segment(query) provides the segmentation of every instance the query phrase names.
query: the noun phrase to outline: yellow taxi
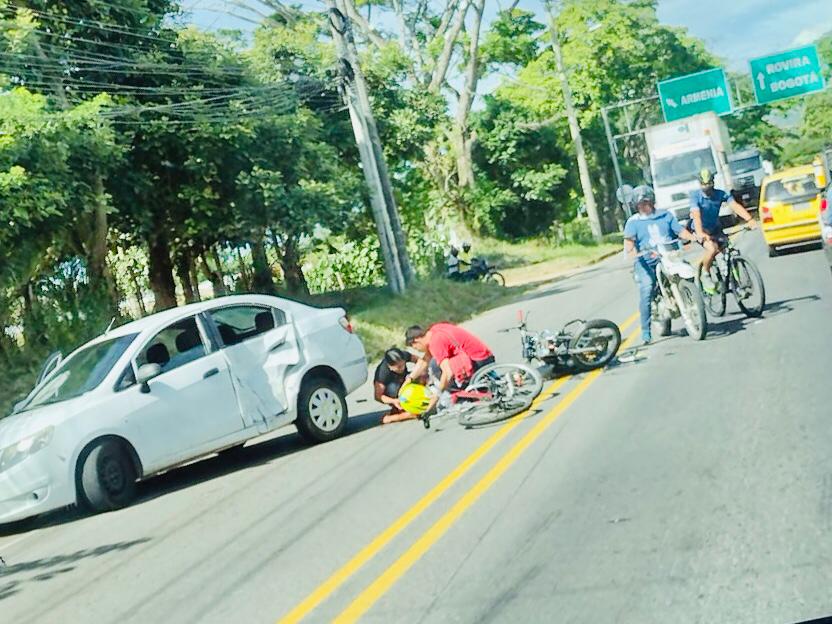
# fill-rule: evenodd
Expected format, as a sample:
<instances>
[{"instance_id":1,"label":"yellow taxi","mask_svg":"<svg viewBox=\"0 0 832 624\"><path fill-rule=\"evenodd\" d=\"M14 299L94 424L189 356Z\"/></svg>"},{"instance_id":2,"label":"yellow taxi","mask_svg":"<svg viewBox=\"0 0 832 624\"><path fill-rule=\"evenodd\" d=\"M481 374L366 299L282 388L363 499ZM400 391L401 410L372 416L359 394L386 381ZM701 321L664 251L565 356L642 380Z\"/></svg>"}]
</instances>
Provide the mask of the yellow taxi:
<instances>
[{"instance_id":1,"label":"yellow taxi","mask_svg":"<svg viewBox=\"0 0 832 624\"><path fill-rule=\"evenodd\" d=\"M823 193L818 189L815 166L807 165L781 170L763 179L760 198L759 211L763 234L771 256L777 255L778 247L792 244L821 240L821 230L818 217Z\"/></svg>"}]
</instances>

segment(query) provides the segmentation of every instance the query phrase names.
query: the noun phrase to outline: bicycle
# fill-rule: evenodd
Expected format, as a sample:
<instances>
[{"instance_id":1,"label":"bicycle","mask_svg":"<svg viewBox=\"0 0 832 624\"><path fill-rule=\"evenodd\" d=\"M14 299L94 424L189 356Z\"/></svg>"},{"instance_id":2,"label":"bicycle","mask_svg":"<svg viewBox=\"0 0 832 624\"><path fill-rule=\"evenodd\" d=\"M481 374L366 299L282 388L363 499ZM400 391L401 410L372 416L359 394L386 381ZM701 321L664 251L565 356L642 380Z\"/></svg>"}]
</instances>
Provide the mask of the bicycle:
<instances>
[{"instance_id":1,"label":"bicycle","mask_svg":"<svg viewBox=\"0 0 832 624\"><path fill-rule=\"evenodd\" d=\"M451 391L441 398L434 413L425 413L420 416L425 428L430 429L432 419L439 417L456 417L460 425L469 428L490 424L509 418L528 409L542 390L543 380L539 372L525 365L494 363L477 371L464 389Z\"/></svg>"},{"instance_id":2,"label":"bicycle","mask_svg":"<svg viewBox=\"0 0 832 624\"><path fill-rule=\"evenodd\" d=\"M729 238L722 240L721 248L711 267L711 278L716 287L714 292L707 292L702 285L702 264L697 268L697 280L708 308L716 316L722 316L726 313L728 293L733 294L740 310L749 317L760 317L765 307L765 286L759 271L754 263L742 256L741 252Z\"/></svg>"}]
</instances>

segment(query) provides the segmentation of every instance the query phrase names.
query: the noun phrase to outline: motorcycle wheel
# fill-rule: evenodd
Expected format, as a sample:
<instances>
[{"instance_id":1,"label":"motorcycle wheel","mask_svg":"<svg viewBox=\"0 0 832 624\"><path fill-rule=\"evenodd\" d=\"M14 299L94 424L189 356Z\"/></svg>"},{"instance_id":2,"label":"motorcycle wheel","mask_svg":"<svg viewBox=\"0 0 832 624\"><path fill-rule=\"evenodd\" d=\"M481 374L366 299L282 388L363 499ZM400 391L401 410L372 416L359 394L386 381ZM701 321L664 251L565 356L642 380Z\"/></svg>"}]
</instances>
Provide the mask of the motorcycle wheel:
<instances>
[{"instance_id":1,"label":"motorcycle wheel","mask_svg":"<svg viewBox=\"0 0 832 624\"><path fill-rule=\"evenodd\" d=\"M616 355L621 343L621 337L620 330L616 324L608 320L602 319L594 319L586 322L578 334L570 341L569 352L577 368L584 371L605 367ZM586 349L597 349L593 352L586 352Z\"/></svg>"},{"instance_id":2,"label":"motorcycle wheel","mask_svg":"<svg viewBox=\"0 0 832 624\"><path fill-rule=\"evenodd\" d=\"M685 280L681 280L678 285L683 304L686 309L688 318L685 319L685 325L689 336L696 340L703 340L707 333L707 317L705 311L705 307L701 291L693 282Z\"/></svg>"},{"instance_id":3,"label":"motorcycle wheel","mask_svg":"<svg viewBox=\"0 0 832 624\"><path fill-rule=\"evenodd\" d=\"M500 273L496 271L490 271L485 277L485 281L490 283L494 283L500 286L505 286L505 277Z\"/></svg>"}]
</instances>

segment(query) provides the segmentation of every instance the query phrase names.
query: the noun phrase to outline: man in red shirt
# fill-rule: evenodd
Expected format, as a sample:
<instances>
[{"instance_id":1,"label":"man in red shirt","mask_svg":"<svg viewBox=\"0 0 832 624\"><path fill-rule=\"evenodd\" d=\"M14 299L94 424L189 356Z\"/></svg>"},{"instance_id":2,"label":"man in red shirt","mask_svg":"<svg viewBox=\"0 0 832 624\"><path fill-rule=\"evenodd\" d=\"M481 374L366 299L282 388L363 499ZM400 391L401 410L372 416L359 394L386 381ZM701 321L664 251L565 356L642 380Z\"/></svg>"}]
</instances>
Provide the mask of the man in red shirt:
<instances>
[{"instance_id":1,"label":"man in red shirt","mask_svg":"<svg viewBox=\"0 0 832 624\"><path fill-rule=\"evenodd\" d=\"M416 378L426 372L432 359L435 360L441 371L439 383L439 393L449 389L462 389L478 369L493 363L495 359L490 349L477 337L459 326L449 323L436 323L426 330L419 326L412 326L406 330L406 344L424 353L409 377ZM438 393L432 400L429 411L434 407L439 397Z\"/></svg>"}]
</instances>

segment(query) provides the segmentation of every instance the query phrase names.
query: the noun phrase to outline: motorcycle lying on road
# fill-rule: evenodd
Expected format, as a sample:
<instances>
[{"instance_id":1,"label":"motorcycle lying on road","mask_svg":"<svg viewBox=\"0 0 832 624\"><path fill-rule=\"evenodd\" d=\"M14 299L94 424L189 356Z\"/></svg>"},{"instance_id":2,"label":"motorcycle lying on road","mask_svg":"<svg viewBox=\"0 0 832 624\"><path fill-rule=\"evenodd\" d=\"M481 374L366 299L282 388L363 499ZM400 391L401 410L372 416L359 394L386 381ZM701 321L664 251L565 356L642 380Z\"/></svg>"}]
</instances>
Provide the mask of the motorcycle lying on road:
<instances>
[{"instance_id":1,"label":"motorcycle lying on road","mask_svg":"<svg viewBox=\"0 0 832 624\"><path fill-rule=\"evenodd\" d=\"M586 371L604 367L615 357L621 344L621 335L618 326L611 321L604 319L585 320L579 319L572 320L557 332L546 330L535 332L528 329L529 313L518 312L519 326L500 330L501 334L519 330L523 357L527 363L538 362L543 363L545 375L553 377L565 369L571 370Z\"/></svg>"},{"instance_id":2,"label":"motorcycle lying on road","mask_svg":"<svg viewBox=\"0 0 832 624\"><path fill-rule=\"evenodd\" d=\"M672 319L682 318L689 336L696 340L704 340L708 327L705 306L701 291L696 281L696 272L689 262L683 258L681 241L676 241L658 244L656 251L643 252L638 256L659 255L659 262L656 268L657 286L652 304L653 308L652 313L653 321L658 327L658 335L665 336L670 335Z\"/></svg>"}]
</instances>

